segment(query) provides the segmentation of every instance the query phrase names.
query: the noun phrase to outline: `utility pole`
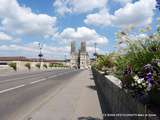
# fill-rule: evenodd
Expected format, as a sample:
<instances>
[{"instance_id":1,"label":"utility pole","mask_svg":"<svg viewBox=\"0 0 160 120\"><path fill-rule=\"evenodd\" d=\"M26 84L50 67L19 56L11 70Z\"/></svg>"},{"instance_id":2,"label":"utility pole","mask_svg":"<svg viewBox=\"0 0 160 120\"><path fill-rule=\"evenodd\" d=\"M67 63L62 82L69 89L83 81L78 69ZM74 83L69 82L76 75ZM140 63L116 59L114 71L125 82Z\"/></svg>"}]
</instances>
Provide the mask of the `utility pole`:
<instances>
[{"instance_id":1,"label":"utility pole","mask_svg":"<svg viewBox=\"0 0 160 120\"><path fill-rule=\"evenodd\" d=\"M40 64L40 68L41 68L42 56L43 58L42 49L43 45L41 43L37 44L39 45L39 54L38 55Z\"/></svg>"}]
</instances>

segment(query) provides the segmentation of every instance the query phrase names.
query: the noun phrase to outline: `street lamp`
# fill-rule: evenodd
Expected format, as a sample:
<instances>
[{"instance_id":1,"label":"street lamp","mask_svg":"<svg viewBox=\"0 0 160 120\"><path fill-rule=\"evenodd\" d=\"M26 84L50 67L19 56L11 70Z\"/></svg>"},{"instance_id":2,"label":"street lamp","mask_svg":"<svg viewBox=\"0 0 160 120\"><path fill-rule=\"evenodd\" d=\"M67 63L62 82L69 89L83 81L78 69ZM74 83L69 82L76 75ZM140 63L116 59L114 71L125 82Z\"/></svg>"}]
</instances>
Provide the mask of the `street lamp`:
<instances>
[{"instance_id":1,"label":"street lamp","mask_svg":"<svg viewBox=\"0 0 160 120\"><path fill-rule=\"evenodd\" d=\"M95 53L93 54L95 57L95 61L97 56L96 46L97 48L97 43L95 41L94 45L95 49Z\"/></svg>"},{"instance_id":2,"label":"street lamp","mask_svg":"<svg viewBox=\"0 0 160 120\"><path fill-rule=\"evenodd\" d=\"M40 68L41 68L42 56L43 58L42 49L43 46L40 42L39 44L39 50L40 50L38 55L40 64Z\"/></svg>"}]
</instances>

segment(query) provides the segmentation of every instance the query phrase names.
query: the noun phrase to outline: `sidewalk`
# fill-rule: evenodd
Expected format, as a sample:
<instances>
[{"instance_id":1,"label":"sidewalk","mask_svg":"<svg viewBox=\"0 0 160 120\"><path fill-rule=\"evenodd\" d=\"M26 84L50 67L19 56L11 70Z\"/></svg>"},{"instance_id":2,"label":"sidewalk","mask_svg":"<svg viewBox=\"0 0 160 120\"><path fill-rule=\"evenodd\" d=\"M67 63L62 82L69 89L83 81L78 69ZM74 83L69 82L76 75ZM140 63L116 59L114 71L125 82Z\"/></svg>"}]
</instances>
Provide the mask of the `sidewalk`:
<instances>
[{"instance_id":1,"label":"sidewalk","mask_svg":"<svg viewBox=\"0 0 160 120\"><path fill-rule=\"evenodd\" d=\"M90 71L84 70L86 71L83 71L79 74L72 78L72 81L66 85L52 98L47 103L43 105L38 109L33 112L30 116L31 116L29 120L99 120L101 119L102 120L102 115L99 102L98 99L97 93L95 89L95 85L93 80L91 79L92 77L92 75Z\"/></svg>"}]
</instances>

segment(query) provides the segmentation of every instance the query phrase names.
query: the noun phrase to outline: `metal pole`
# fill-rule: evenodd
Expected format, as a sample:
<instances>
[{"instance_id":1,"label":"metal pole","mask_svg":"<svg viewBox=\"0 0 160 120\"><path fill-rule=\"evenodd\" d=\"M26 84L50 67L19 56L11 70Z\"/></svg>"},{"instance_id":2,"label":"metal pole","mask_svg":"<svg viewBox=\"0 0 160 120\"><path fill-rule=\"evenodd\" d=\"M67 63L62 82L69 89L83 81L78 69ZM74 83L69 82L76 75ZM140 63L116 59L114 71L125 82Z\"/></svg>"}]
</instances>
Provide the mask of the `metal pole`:
<instances>
[{"instance_id":1,"label":"metal pole","mask_svg":"<svg viewBox=\"0 0 160 120\"><path fill-rule=\"evenodd\" d=\"M65 53L65 67L67 64L67 57Z\"/></svg>"},{"instance_id":2,"label":"metal pole","mask_svg":"<svg viewBox=\"0 0 160 120\"><path fill-rule=\"evenodd\" d=\"M39 45L40 52L38 56L39 56L40 67L41 69L42 56L43 58L42 49L42 44L40 42Z\"/></svg>"},{"instance_id":3,"label":"metal pole","mask_svg":"<svg viewBox=\"0 0 160 120\"><path fill-rule=\"evenodd\" d=\"M95 49L95 61L97 56L96 46L97 48L97 44L96 41L94 45Z\"/></svg>"}]
</instances>

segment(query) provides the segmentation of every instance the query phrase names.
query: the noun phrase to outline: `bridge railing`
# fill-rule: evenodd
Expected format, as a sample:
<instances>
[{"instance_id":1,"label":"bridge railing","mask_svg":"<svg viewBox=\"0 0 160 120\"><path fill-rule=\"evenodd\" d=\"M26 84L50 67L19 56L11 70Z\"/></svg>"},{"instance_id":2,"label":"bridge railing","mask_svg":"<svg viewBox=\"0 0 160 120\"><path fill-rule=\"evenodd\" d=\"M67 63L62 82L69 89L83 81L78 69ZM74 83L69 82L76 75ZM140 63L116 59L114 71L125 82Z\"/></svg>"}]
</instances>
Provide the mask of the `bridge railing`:
<instances>
[{"instance_id":1,"label":"bridge railing","mask_svg":"<svg viewBox=\"0 0 160 120\"><path fill-rule=\"evenodd\" d=\"M94 69L92 69L93 73L93 75L97 89L100 93L102 98L105 103L106 106L102 106L106 108L106 109L105 113L103 110L104 118L106 120L159 120L156 115L157 114L153 114L150 110L148 110L146 105L141 104L140 102L135 100L129 93L127 93L122 89L116 85L102 74L101 74L97 71Z\"/></svg>"}]
</instances>

